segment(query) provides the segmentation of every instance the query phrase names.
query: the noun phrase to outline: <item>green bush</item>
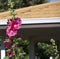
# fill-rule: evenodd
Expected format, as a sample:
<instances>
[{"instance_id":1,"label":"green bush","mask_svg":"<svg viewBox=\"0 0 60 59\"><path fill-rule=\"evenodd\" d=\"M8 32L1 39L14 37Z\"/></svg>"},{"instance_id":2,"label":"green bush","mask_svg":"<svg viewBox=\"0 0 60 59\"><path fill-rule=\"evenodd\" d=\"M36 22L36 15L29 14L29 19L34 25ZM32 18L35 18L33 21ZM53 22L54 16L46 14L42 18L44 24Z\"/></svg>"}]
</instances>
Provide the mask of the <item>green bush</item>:
<instances>
[{"instance_id":1,"label":"green bush","mask_svg":"<svg viewBox=\"0 0 60 59\"><path fill-rule=\"evenodd\" d=\"M59 54L57 46L54 39L52 39L50 40L51 44L42 43L40 42L36 45L38 45L38 50L40 50L40 53L38 52L41 56L41 50L44 56L45 55L49 57L52 56L56 59L59 59Z\"/></svg>"}]
</instances>

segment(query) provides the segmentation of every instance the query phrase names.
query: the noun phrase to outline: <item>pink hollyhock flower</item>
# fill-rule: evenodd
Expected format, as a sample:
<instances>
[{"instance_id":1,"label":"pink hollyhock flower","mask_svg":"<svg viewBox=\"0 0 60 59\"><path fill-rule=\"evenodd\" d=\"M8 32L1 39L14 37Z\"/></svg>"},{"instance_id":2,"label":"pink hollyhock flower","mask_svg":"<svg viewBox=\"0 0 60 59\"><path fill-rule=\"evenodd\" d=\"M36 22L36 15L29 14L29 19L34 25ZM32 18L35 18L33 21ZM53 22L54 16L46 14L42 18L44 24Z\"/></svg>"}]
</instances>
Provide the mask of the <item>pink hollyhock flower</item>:
<instances>
[{"instance_id":1,"label":"pink hollyhock flower","mask_svg":"<svg viewBox=\"0 0 60 59\"><path fill-rule=\"evenodd\" d=\"M10 58L11 56L12 58L13 54L12 52L8 52L7 54Z\"/></svg>"},{"instance_id":2,"label":"pink hollyhock flower","mask_svg":"<svg viewBox=\"0 0 60 59\"><path fill-rule=\"evenodd\" d=\"M16 45L17 44L13 44L11 48L13 51L14 49Z\"/></svg>"},{"instance_id":3,"label":"pink hollyhock flower","mask_svg":"<svg viewBox=\"0 0 60 59\"><path fill-rule=\"evenodd\" d=\"M21 27L21 22L20 18L15 18L12 23L12 26L16 29L20 29Z\"/></svg>"},{"instance_id":4,"label":"pink hollyhock flower","mask_svg":"<svg viewBox=\"0 0 60 59\"><path fill-rule=\"evenodd\" d=\"M10 25L12 24L12 20L10 19L9 18L7 24Z\"/></svg>"},{"instance_id":5,"label":"pink hollyhock flower","mask_svg":"<svg viewBox=\"0 0 60 59\"><path fill-rule=\"evenodd\" d=\"M5 47L8 48L9 48L10 45L9 42L4 42Z\"/></svg>"},{"instance_id":6,"label":"pink hollyhock flower","mask_svg":"<svg viewBox=\"0 0 60 59\"><path fill-rule=\"evenodd\" d=\"M8 20L8 24L14 28L15 29L20 29L21 27L21 19L19 18L15 18L15 19L11 21L11 20L12 19Z\"/></svg>"},{"instance_id":7,"label":"pink hollyhock flower","mask_svg":"<svg viewBox=\"0 0 60 59\"><path fill-rule=\"evenodd\" d=\"M6 35L10 36L8 37L15 36L17 34L17 30L10 26L8 27L7 27L6 31Z\"/></svg>"},{"instance_id":8,"label":"pink hollyhock flower","mask_svg":"<svg viewBox=\"0 0 60 59\"><path fill-rule=\"evenodd\" d=\"M8 40L9 43L12 43L13 41L10 37Z\"/></svg>"}]
</instances>

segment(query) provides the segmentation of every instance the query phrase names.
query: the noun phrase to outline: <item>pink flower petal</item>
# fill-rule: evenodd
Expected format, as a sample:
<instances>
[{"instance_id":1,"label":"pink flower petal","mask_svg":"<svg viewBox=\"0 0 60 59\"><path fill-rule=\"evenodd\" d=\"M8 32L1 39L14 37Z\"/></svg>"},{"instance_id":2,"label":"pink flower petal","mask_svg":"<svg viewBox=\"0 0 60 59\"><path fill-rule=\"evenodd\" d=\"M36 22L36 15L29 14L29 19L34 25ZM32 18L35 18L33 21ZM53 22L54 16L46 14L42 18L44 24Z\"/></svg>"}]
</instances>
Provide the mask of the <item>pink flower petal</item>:
<instances>
[{"instance_id":1,"label":"pink flower petal","mask_svg":"<svg viewBox=\"0 0 60 59\"><path fill-rule=\"evenodd\" d=\"M13 56L12 52L8 52L7 54L10 58L11 57Z\"/></svg>"},{"instance_id":2,"label":"pink flower petal","mask_svg":"<svg viewBox=\"0 0 60 59\"><path fill-rule=\"evenodd\" d=\"M9 43L12 43L13 41L10 37L8 40Z\"/></svg>"},{"instance_id":3,"label":"pink flower petal","mask_svg":"<svg viewBox=\"0 0 60 59\"><path fill-rule=\"evenodd\" d=\"M13 44L11 48L13 51L14 49L16 45L17 44Z\"/></svg>"},{"instance_id":4,"label":"pink flower petal","mask_svg":"<svg viewBox=\"0 0 60 59\"><path fill-rule=\"evenodd\" d=\"M14 27L14 29L20 29L21 27L21 19L20 18L16 18L11 22L10 26Z\"/></svg>"},{"instance_id":5,"label":"pink flower petal","mask_svg":"<svg viewBox=\"0 0 60 59\"><path fill-rule=\"evenodd\" d=\"M10 45L9 42L4 42L5 47L8 48L9 48Z\"/></svg>"},{"instance_id":6,"label":"pink flower petal","mask_svg":"<svg viewBox=\"0 0 60 59\"><path fill-rule=\"evenodd\" d=\"M12 24L12 20L10 19L9 18L7 24L10 25Z\"/></svg>"},{"instance_id":7,"label":"pink flower petal","mask_svg":"<svg viewBox=\"0 0 60 59\"><path fill-rule=\"evenodd\" d=\"M6 29L6 33L9 37L14 36L17 34L17 30L13 28L11 26Z\"/></svg>"}]
</instances>

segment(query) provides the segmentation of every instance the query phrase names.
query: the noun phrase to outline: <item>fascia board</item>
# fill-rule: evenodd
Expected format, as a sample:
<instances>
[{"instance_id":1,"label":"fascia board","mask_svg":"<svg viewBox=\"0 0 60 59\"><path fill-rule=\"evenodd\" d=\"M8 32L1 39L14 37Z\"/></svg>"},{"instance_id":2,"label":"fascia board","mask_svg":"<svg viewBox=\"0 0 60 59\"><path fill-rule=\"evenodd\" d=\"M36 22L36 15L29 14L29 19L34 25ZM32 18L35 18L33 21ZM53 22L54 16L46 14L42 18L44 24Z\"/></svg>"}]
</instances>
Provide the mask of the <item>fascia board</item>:
<instances>
[{"instance_id":1,"label":"fascia board","mask_svg":"<svg viewBox=\"0 0 60 59\"><path fill-rule=\"evenodd\" d=\"M28 25L29 24L43 24L47 23L45 24L50 23L60 23L60 17L58 18L59 17L55 18L23 18L21 19L22 21L23 26L24 24ZM7 23L7 19L4 19L0 20L0 25L6 25Z\"/></svg>"}]
</instances>

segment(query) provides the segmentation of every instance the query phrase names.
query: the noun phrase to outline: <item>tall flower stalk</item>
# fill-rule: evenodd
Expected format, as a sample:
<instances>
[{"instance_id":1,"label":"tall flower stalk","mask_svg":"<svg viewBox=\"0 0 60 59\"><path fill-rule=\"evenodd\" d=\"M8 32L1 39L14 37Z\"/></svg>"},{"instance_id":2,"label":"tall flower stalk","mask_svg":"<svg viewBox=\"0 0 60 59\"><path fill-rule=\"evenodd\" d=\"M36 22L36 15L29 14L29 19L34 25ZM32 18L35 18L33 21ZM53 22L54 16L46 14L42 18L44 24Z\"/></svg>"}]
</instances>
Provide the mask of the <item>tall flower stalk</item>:
<instances>
[{"instance_id":1,"label":"tall flower stalk","mask_svg":"<svg viewBox=\"0 0 60 59\"><path fill-rule=\"evenodd\" d=\"M13 0L8 0L8 3L10 14L12 17L11 19L8 19L6 29L6 34L7 38L4 42L4 44L6 48L6 55L5 59L22 59L24 57L25 53L23 50L23 48L24 47L20 46L20 43L22 38L21 35L22 37L21 33L19 36L18 34L18 30L22 29L21 28L21 19L17 17L15 17L15 13L13 8L14 6L14 2L11 1ZM17 37L17 38L16 39L16 37Z\"/></svg>"},{"instance_id":2,"label":"tall flower stalk","mask_svg":"<svg viewBox=\"0 0 60 59\"><path fill-rule=\"evenodd\" d=\"M16 14L15 15L14 9L14 5L15 5L13 1L12 0L8 0L8 8L9 6L8 10L10 11L10 15L12 16L12 19L14 19Z\"/></svg>"}]
</instances>

